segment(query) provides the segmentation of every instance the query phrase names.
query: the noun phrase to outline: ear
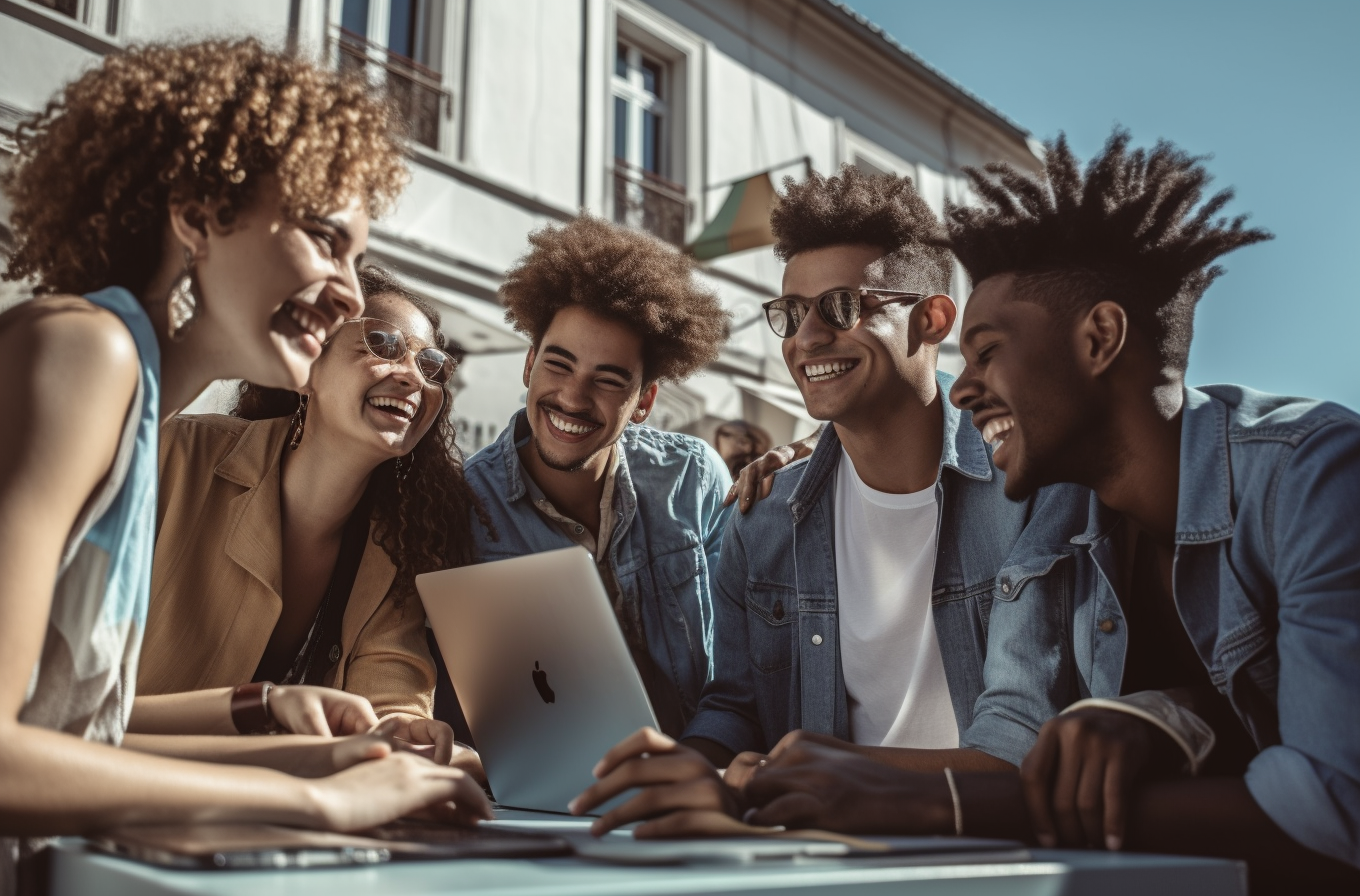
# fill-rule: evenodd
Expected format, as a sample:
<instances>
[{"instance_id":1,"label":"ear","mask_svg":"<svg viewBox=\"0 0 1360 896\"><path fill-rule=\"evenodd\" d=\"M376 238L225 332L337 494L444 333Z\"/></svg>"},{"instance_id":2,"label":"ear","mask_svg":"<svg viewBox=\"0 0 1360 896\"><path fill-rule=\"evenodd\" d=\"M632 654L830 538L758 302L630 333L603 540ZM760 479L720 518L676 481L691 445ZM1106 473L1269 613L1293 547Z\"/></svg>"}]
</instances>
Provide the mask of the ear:
<instances>
[{"instance_id":1,"label":"ear","mask_svg":"<svg viewBox=\"0 0 1360 896\"><path fill-rule=\"evenodd\" d=\"M193 202L173 203L169 206L169 224L177 242L191 253L194 259L200 259L206 254L210 229L221 229L213 227L213 215L202 202Z\"/></svg>"},{"instance_id":2,"label":"ear","mask_svg":"<svg viewBox=\"0 0 1360 896\"><path fill-rule=\"evenodd\" d=\"M953 326L957 313L957 306L949 295L937 294L924 299L917 307L916 318L920 340L925 344L938 345L947 337Z\"/></svg>"},{"instance_id":3,"label":"ear","mask_svg":"<svg viewBox=\"0 0 1360 896\"><path fill-rule=\"evenodd\" d=\"M524 367L522 380L526 390L529 386L531 372L536 356L536 346L532 346L526 355L526 358Z\"/></svg>"},{"instance_id":4,"label":"ear","mask_svg":"<svg viewBox=\"0 0 1360 896\"><path fill-rule=\"evenodd\" d=\"M1093 306L1077 327L1076 335L1078 342L1078 360L1092 376L1098 376L1108 370L1121 353L1128 335L1128 320L1126 311L1117 303L1110 301L1102 301Z\"/></svg>"},{"instance_id":5,"label":"ear","mask_svg":"<svg viewBox=\"0 0 1360 896\"><path fill-rule=\"evenodd\" d=\"M638 424L644 423L652 411L658 390L658 385L655 381L643 388L636 407L630 418L631 422Z\"/></svg>"}]
</instances>

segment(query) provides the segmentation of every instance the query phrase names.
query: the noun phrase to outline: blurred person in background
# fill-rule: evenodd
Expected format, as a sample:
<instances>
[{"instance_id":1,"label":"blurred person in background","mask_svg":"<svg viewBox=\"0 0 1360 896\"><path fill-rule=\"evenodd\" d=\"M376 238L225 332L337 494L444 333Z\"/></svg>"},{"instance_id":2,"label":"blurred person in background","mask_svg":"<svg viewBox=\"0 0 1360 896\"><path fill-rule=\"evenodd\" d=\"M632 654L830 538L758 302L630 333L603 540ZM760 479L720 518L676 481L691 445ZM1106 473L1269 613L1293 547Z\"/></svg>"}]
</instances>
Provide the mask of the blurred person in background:
<instances>
[{"instance_id":1,"label":"blurred person in background","mask_svg":"<svg viewBox=\"0 0 1360 896\"><path fill-rule=\"evenodd\" d=\"M743 468L769 450L771 446L771 439L764 430L744 420L731 420L722 424L716 429L713 442L715 448L726 464L731 476L736 479Z\"/></svg>"}]
</instances>

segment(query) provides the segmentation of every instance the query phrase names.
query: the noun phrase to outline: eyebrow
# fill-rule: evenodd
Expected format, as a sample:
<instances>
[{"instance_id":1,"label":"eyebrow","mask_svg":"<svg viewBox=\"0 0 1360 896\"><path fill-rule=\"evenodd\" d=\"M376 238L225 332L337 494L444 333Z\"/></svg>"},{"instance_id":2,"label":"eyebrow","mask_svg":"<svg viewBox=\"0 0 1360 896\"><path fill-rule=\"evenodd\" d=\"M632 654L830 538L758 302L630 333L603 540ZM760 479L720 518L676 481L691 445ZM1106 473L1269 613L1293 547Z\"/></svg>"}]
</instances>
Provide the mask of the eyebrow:
<instances>
[{"instance_id":1,"label":"eyebrow","mask_svg":"<svg viewBox=\"0 0 1360 896\"><path fill-rule=\"evenodd\" d=\"M626 381L631 382L634 378L633 372L624 367L610 364L601 364L594 367L598 371L611 373L621 377ZM561 346L553 345L548 345L543 348L544 353L550 353L559 355L574 363L578 362L578 358L571 352Z\"/></svg>"},{"instance_id":2,"label":"eyebrow","mask_svg":"<svg viewBox=\"0 0 1360 896\"><path fill-rule=\"evenodd\" d=\"M1002 332L1002 329L997 325L989 323L980 323L971 327L965 332L960 341L964 343L971 341L974 337L981 333L990 332Z\"/></svg>"},{"instance_id":3,"label":"eyebrow","mask_svg":"<svg viewBox=\"0 0 1360 896\"><path fill-rule=\"evenodd\" d=\"M349 230L335 218L316 216L308 216L308 220L312 221L330 228L335 231L343 239L348 242L352 242L352 236Z\"/></svg>"}]
</instances>

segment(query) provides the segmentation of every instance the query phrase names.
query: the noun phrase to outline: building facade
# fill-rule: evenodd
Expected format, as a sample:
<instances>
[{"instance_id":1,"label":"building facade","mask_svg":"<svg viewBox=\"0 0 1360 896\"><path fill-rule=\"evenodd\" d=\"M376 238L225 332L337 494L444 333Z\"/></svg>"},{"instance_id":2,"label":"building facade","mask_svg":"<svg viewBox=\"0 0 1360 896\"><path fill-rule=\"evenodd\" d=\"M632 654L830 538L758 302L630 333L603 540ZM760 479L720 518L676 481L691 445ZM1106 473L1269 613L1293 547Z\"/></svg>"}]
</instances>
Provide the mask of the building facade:
<instances>
[{"instance_id":1,"label":"building facade","mask_svg":"<svg viewBox=\"0 0 1360 896\"><path fill-rule=\"evenodd\" d=\"M834 171L843 163L911 176L932 207L968 199L961 167L999 160L1036 170L1034 145L1025 131L934 70L844 6L831 0L160 0L0 0L0 166L12 159L14 127L101 55L141 41L250 33L384 83L409 117L413 142L412 180L396 211L373 226L369 256L395 269L443 310L446 333L469 350L453 410L464 449L472 451L492 440L524 398L520 377L527 343L505 324L494 297L506 270L525 252L530 231L586 210L649 231L680 246L690 243L719 211L732 185L766 170L775 178ZM766 246L706 261L702 273L734 316L733 331L719 361L683 385L663 385L652 423L709 437L718 421L742 417L766 429L778 444L813 428L759 306L779 293L781 268ZM9 245L8 208L0 198L0 253ZM0 304L21 299L23 286L0 286ZM953 343L942 351L942 367L959 366ZM220 403L221 390L200 400L199 408ZM964 278L956 275L955 294L966 295Z\"/></svg>"}]
</instances>

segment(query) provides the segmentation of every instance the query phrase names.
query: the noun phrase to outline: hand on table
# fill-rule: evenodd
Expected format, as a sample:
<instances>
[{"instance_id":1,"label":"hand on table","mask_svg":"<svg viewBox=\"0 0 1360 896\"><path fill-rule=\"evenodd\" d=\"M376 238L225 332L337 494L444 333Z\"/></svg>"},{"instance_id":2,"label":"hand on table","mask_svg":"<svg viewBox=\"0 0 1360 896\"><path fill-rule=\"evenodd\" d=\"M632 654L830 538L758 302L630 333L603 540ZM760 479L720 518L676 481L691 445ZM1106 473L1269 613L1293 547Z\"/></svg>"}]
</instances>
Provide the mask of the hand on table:
<instances>
[{"instance_id":1,"label":"hand on table","mask_svg":"<svg viewBox=\"0 0 1360 896\"><path fill-rule=\"evenodd\" d=\"M1145 771L1163 739L1175 749L1169 738L1156 727L1135 716L1111 709L1081 709L1053 718L1041 728L1036 744L1021 763L1020 774L1026 803L1039 843L1047 848L1061 845L1120 850L1125 830L1126 811L1132 784Z\"/></svg>"},{"instance_id":2,"label":"hand on table","mask_svg":"<svg viewBox=\"0 0 1360 896\"><path fill-rule=\"evenodd\" d=\"M755 770L777 759L790 749L805 744L814 744L854 753L863 753L855 744L827 735L797 729L785 735L768 754L753 752L744 752L737 755L729 764L723 776L725 783L735 790L739 791L746 786Z\"/></svg>"},{"instance_id":3,"label":"hand on table","mask_svg":"<svg viewBox=\"0 0 1360 896\"><path fill-rule=\"evenodd\" d=\"M752 772L741 794L754 809L744 820L754 825L820 829L845 833L908 834L952 834L955 826L952 795L943 774L909 772L869 759L856 752L820 743L806 736Z\"/></svg>"},{"instance_id":4,"label":"hand on table","mask_svg":"<svg viewBox=\"0 0 1360 896\"><path fill-rule=\"evenodd\" d=\"M379 722L369 701L361 696L332 688L304 685L278 685L270 688L268 694L269 711L276 725L285 732L304 735L339 736L369 733Z\"/></svg>"},{"instance_id":5,"label":"hand on table","mask_svg":"<svg viewBox=\"0 0 1360 896\"><path fill-rule=\"evenodd\" d=\"M462 770L473 777L481 786L486 787L486 776L478 753L474 750L456 742L453 730L449 725L441 721L405 713L394 713L386 716L373 729L374 733L391 737L413 747L415 752L425 756L440 765L448 765Z\"/></svg>"},{"instance_id":6,"label":"hand on table","mask_svg":"<svg viewBox=\"0 0 1360 896\"><path fill-rule=\"evenodd\" d=\"M575 815L584 814L630 788L641 788L641 792L608 812L592 824L591 833L598 836L625 824L646 820L634 830L634 836L640 838L683 836L700 832L714 813L735 818L739 809L735 793L726 786L715 768L698 752L651 728L643 728L612 748L593 770L597 781L571 802L568 809Z\"/></svg>"}]
</instances>

